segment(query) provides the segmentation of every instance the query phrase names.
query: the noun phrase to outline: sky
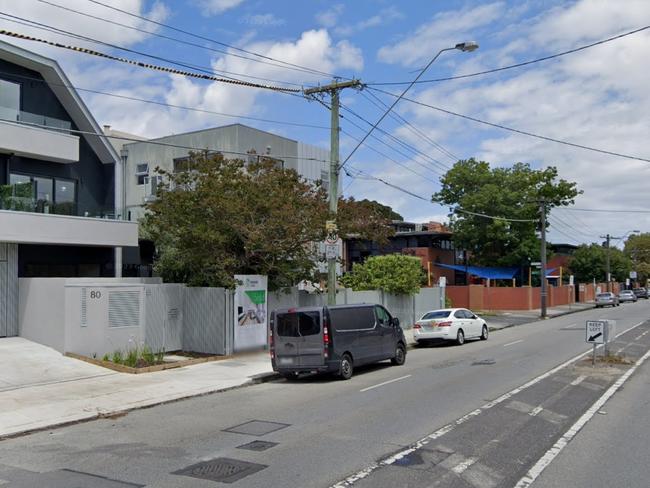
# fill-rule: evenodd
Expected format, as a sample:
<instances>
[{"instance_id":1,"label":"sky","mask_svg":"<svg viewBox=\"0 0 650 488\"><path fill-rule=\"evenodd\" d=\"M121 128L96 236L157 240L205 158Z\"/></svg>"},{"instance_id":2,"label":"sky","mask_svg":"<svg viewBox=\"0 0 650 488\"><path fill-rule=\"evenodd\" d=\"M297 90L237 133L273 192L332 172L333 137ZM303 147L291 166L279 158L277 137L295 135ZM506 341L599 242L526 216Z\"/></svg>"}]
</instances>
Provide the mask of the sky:
<instances>
[{"instance_id":1,"label":"sky","mask_svg":"<svg viewBox=\"0 0 650 488\"><path fill-rule=\"evenodd\" d=\"M481 46L476 52L444 51L421 77L422 81L445 78L499 68L566 51L650 25L650 4L647 0L503 1L359 0L344 2L273 0L0 0L0 28L150 63L296 89L330 83L334 77L360 79L366 86L363 90L347 89L341 93L341 160L345 161L356 144L396 98L407 86L376 83L411 82L438 51L471 39ZM574 244L599 242L604 234L620 237L633 230L650 232L649 178L650 162L595 152L502 130L402 100L344 166L353 177L343 174L345 195L376 200L391 207L411 222L447 221L449 210L428 201L440 187L439 177L459 159L476 158L500 167L523 161L537 168L557 166L561 178L576 182L582 193L573 206L551 211L549 240ZM407 98L447 110L520 130L620 154L650 159L650 92L647 88L647 60L650 53L650 29L600 45L526 66L468 78L420 83L408 90ZM272 90L244 87L159 72L41 44L0 36L1 40L18 44L59 61L74 86L92 91L79 91L100 124L150 138L239 122L314 145L329 147L330 111L320 102ZM191 36L106 7L102 3L197 35ZM160 102L153 104L101 94L93 91ZM52 28L86 38L68 37ZM645 210L649 213L627 213L622 210Z\"/></svg>"}]
</instances>

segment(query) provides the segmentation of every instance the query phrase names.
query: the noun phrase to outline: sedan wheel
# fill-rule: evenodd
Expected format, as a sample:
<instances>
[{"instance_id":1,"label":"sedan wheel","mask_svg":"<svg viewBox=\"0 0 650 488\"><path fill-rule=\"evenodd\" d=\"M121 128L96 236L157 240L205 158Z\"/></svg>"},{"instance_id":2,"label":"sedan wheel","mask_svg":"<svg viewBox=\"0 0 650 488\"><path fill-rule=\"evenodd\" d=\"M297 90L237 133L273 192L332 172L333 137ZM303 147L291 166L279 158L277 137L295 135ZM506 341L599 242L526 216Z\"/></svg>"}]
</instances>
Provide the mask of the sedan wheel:
<instances>
[{"instance_id":1,"label":"sedan wheel","mask_svg":"<svg viewBox=\"0 0 650 488\"><path fill-rule=\"evenodd\" d=\"M489 334L487 325L483 325L482 332L482 334L480 338L482 340L487 340L488 338L488 334Z\"/></svg>"},{"instance_id":2,"label":"sedan wheel","mask_svg":"<svg viewBox=\"0 0 650 488\"><path fill-rule=\"evenodd\" d=\"M457 334L456 343L459 346L464 344L465 340L465 338L464 333L462 329L459 329Z\"/></svg>"}]
</instances>

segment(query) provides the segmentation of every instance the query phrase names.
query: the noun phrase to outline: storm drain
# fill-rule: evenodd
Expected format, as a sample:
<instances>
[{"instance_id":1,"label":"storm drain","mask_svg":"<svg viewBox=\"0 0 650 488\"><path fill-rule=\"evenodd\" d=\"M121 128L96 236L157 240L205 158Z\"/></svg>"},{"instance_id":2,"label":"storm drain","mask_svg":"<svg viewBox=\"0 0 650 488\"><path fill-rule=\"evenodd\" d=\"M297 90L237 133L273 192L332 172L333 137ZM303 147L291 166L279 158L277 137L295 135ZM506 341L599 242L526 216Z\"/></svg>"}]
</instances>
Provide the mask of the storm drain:
<instances>
[{"instance_id":1,"label":"storm drain","mask_svg":"<svg viewBox=\"0 0 650 488\"><path fill-rule=\"evenodd\" d=\"M476 361L470 364L473 366L489 365L493 365L497 362L493 359L486 359L484 360Z\"/></svg>"},{"instance_id":2,"label":"storm drain","mask_svg":"<svg viewBox=\"0 0 650 488\"><path fill-rule=\"evenodd\" d=\"M278 443L258 440L236 447L239 449L261 452L266 450L279 444Z\"/></svg>"},{"instance_id":3,"label":"storm drain","mask_svg":"<svg viewBox=\"0 0 650 488\"><path fill-rule=\"evenodd\" d=\"M237 433L254 436L262 436L267 434L290 426L289 424L268 421L254 420L223 430L225 432Z\"/></svg>"},{"instance_id":4,"label":"storm drain","mask_svg":"<svg viewBox=\"0 0 650 488\"><path fill-rule=\"evenodd\" d=\"M258 464L227 458L217 458L189 466L183 469L172 473L172 474L225 483L232 483L266 468L266 465Z\"/></svg>"}]
</instances>

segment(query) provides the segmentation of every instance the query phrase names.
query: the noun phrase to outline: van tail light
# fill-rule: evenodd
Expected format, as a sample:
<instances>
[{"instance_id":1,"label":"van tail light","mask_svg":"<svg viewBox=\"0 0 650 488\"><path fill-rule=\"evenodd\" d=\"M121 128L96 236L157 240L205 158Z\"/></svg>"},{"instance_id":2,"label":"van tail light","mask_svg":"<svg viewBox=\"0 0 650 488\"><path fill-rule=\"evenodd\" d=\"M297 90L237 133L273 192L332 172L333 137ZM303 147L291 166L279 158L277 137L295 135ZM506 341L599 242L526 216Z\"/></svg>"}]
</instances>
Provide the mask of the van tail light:
<instances>
[{"instance_id":1,"label":"van tail light","mask_svg":"<svg viewBox=\"0 0 650 488\"><path fill-rule=\"evenodd\" d=\"M416 324L413 325L413 329L420 329L422 328L421 324L416 323Z\"/></svg>"},{"instance_id":2,"label":"van tail light","mask_svg":"<svg viewBox=\"0 0 650 488\"><path fill-rule=\"evenodd\" d=\"M330 338L329 331L329 322L326 315L324 315L323 322L323 345L324 357L328 359L329 353Z\"/></svg>"},{"instance_id":3,"label":"van tail light","mask_svg":"<svg viewBox=\"0 0 650 488\"><path fill-rule=\"evenodd\" d=\"M450 321L443 321L445 322L440 322L436 325L439 327L448 327L452 326L452 322Z\"/></svg>"},{"instance_id":4,"label":"van tail light","mask_svg":"<svg viewBox=\"0 0 650 488\"><path fill-rule=\"evenodd\" d=\"M271 360L272 359L276 358L275 357L274 336L273 335L273 326L271 325L269 333L269 348Z\"/></svg>"}]
</instances>

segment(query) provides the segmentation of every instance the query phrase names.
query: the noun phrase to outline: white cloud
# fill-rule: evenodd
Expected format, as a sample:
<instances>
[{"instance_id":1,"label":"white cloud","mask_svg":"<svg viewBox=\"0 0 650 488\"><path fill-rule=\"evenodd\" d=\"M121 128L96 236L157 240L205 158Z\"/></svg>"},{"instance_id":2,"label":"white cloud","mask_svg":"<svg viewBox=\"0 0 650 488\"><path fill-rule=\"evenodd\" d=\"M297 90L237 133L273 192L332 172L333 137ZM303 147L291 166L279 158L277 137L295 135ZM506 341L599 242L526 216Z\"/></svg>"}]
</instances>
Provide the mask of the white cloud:
<instances>
[{"instance_id":1,"label":"white cloud","mask_svg":"<svg viewBox=\"0 0 650 488\"><path fill-rule=\"evenodd\" d=\"M428 60L440 49L453 46L459 42L466 40L473 40L465 38L477 28L485 25L498 19L504 14L505 6L504 2L496 2L475 7L439 13L434 16L431 21L420 26L413 34L406 37L394 45L388 45L381 48L378 52L378 60L389 63L398 63L404 66L409 66Z\"/></svg>"},{"instance_id":2,"label":"white cloud","mask_svg":"<svg viewBox=\"0 0 650 488\"><path fill-rule=\"evenodd\" d=\"M265 14L247 15L242 20L243 24L244 23L255 26L280 26L285 24L287 22L283 19L277 18L274 14L270 13Z\"/></svg>"},{"instance_id":3,"label":"white cloud","mask_svg":"<svg viewBox=\"0 0 650 488\"><path fill-rule=\"evenodd\" d=\"M392 21L404 18L404 16L396 7L392 6L381 10L376 14L366 19L360 21L355 24L351 24L336 26L334 30L335 33L340 36L349 36L367 29L377 27L391 23Z\"/></svg>"},{"instance_id":4,"label":"white cloud","mask_svg":"<svg viewBox=\"0 0 650 488\"><path fill-rule=\"evenodd\" d=\"M196 0L196 2L202 10L202 15L207 16L211 16L220 14L226 11L237 7L246 0Z\"/></svg>"},{"instance_id":5,"label":"white cloud","mask_svg":"<svg viewBox=\"0 0 650 488\"><path fill-rule=\"evenodd\" d=\"M334 4L330 9L320 12L316 14L316 19L319 24L327 28L331 28L337 25L340 16L343 12L345 7L343 4Z\"/></svg>"}]
</instances>

